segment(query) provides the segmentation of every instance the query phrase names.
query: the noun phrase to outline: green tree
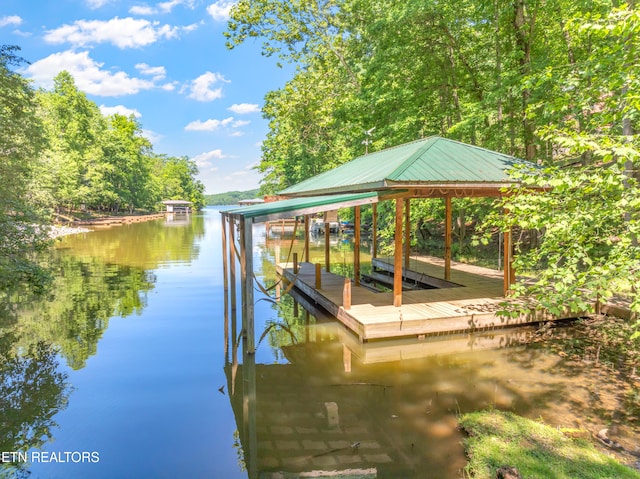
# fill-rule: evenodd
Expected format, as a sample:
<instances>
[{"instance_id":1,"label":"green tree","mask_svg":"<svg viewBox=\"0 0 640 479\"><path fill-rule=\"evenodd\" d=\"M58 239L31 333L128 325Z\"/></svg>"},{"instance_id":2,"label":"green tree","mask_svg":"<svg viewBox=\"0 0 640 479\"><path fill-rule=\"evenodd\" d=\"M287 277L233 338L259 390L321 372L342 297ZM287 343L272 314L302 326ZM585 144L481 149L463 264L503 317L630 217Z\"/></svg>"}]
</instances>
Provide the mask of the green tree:
<instances>
[{"instance_id":1,"label":"green tree","mask_svg":"<svg viewBox=\"0 0 640 479\"><path fill-rule=\"evenodd\" d=\"M204 192L204 186L196 177L198 173L198 169L195 162L187 157L173 157L159 156L156 158L160 189L160 194L163 199L178 199L191 201L193 208L198 210L203 208L206 203Z\"/></svg>"},{"instance_id":2,"label":"green tree","mask_svg":"<svg viewBox=\"0 0 640 479\"><path fill-rule=\"evenodd\" d=\"M103 148L105 169L104 181L108 186L105 191L111 201L111 210L117 212L121 207L127 208L130 214L137 208L151 209L157 202L159 198L152 179L152 160L151 155L152 145L141 133L141 127L133 117L128 118L118 114L110 116L110 124L106 134ZM100 181L93 186L97 189L100 185Z\"/></svg>"},{"instance_id":3,"label":"green tree","mask_svg":"<svg viewBox=\"0 0 640 479\"><path fill-rule=\"evenodd\" d=\"M34 171L40 159L40 153L45 144L41 124L36 115L34 93L27 81L10 69L21 64L25 61L17 56L18 46L0 46L0 291L22 280L28 280L37 283L44 279L43 271L32 262L31 253L46 246L45 211L39 201L41 196L32 188Z\"/></svg>"},{"instance_id":4,"label":"green tree","mask_svg":"<svg viewBox=\"0 0 640 479\"><path fill-rule=\"evenodd\" d=\"M493 217L493 224L540 231L542 238L541 246L533 250L520 252L516 258L516 268L537 273L535 282L517 284L514 295L532 297L554 313L565 307L575 313L592 310L595 300L607 301L614 293L627 291L630 295L633 311L640 311L640 301L636 292L640 286L640 251L638 244L640 195L637 173L640 163L640 146L635 128L640 109L640 85L636 74L640 16L634 7L624 6L605 13L591 12L578 15L566 23L566 31L573 45L588 45L568 68L550 69L530 80L537 89L541 85L553 94L550 100L530 105L531 117L543 115L550 122L539 127L538 132L544 139L559 147L564 166L549 167L542 175L516 174L527 185L548 189L529 195L519 190L502 200L502 206L508 209L509 215L502 218Z\"/></svg>"},{"instance_id":5,"label":"green tree","mask_svg":"<svg viewBox=\"0 0 640 479\"><path fill-rule=\"evenodd\" d=\"M106 123L97 105L87 99L86 95L78 90L72 77L66 70L55 76L53 92L40 91L38 97L41 105L40 114L49 143L48 147L44 154L44 165L40 172L41 179L50 189L55 206L58 210L62 207L74 209L83 205L88 206L92 198L92 182L97 183L102 174L103 151L100 140L106 129Z\"/></svg>"}]
</instances>

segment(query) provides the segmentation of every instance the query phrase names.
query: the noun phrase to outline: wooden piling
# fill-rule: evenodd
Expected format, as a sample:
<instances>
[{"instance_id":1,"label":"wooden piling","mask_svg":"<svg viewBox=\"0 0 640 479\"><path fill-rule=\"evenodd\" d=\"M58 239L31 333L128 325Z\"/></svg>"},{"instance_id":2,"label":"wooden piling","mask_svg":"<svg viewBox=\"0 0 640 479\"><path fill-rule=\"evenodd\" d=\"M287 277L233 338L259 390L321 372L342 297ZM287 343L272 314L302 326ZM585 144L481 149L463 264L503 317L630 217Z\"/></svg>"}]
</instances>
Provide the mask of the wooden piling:
<instances>
[{"instance_id":1,"label":"wooden piling","mask_svg":"<svg viewBox=\"0 0 640 479\"><path fill-rule=\"evenodd\" d=\"M451 277L451 257L452 235L452 202L451 197L445 197L445 223L444 242L445 246L444 255L444 280L449 281Z\"/></svg>"},{"instance_id":2,"label":"wooden piling","mask_svg":"<svg viewBox=\"0 0 640 479\"><path fill-rule=\"evenodd\" d=\"M352 289L351 285L351 281L349 278L345 278L344 280L343 295L343 306L345 310L347 310L351 309Z\"/></svg>"},{"instance_id":3,"label":"wooden piling","mask_svg":"<svg viewBox=\"0 0 640 479\"><path fill-rule=\"evenodd\" d=\"M321 266L318 262L315 265L315 289L320 291L321 287Z\"/></svg>"},{"instance_id":4,"label":"wooden piling","mask_svg":"<svg viewBox=\"0 0 640 479\"><path fill-rule=\"evenodd\" d=\"M361 210L360 206L355 206L354 209L354 282L357 287L360 283L360 254L361 232Z\"/></svg>"},{"instance_id":5,"label":"wooden piling","mask_svg":"<svg viewBox=\"0 0 640 479\"><path fill-rule=\"evenodd\" d=\"M403 198L398 198L395 200L396 204L395 224L394 253L394 272L393 295L393 305L399 308L402 304L402 260L403 222Z\"/></svg>"}]
</instances>

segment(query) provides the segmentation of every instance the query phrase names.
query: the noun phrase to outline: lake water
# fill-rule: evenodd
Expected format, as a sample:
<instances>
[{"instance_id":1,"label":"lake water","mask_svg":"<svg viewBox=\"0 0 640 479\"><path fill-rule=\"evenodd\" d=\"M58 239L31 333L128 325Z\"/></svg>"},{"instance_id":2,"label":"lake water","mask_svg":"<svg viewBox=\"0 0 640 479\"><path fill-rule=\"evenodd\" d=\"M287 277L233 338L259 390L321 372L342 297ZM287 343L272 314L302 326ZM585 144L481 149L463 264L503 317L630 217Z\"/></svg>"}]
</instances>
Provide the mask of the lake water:
<instances>
[{"instance_id":1,"label":"lake water","mask_svg":"<svg viewBox=\"0 0 640 479\"><path fill-rule=\"evenodd\" d=\"M638 444L637 411L628 406L630 386L609 369L572 366L554 348L519 345L532 328L420 341L387 341L361 345L348 331L320 312L309 313L288 294L278 301L255 290L256 356L247 356L242 349L239 284L224 297L220 213L212 207L190 218L134 224L62 238L48 261L56 273L53 287L42 300L17 299L18 308L2 308L0 336L1 407L0 452L5 463L11 453L19 469L6 464L0 474L38 478L292 478L309 471L342 471L340 478L458 478L465 461L456 419L461 413L490 407L507 409L563 427L611 428L623 444ZM257 279L266 287L275 286L274 258L289 255L289 239L267 238L262 227L254 229L254 262ZM349 270L352 248L348 240L335 239L331 249L336 269ZM323 245L318 241L311 255L324 256ZM230 300L235 291L238 307L234 313Z\"/></svg>"}]
</instances>

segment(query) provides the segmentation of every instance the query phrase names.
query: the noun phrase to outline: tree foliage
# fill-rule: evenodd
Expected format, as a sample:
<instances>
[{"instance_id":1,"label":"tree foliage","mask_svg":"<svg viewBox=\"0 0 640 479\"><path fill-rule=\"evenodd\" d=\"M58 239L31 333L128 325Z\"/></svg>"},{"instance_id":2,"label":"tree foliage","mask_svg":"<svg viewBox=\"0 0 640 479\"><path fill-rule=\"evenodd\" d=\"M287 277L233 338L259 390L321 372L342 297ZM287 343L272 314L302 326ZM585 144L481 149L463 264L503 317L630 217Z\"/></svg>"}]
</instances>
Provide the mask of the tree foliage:
<instances>
[{"instance_id":1,"label":"tree foliage","mask_svg":"<svg viewBox=\"0 0 640 479\"><path fill-rule=\"evenodd\" d=\"M606 301L616 292L627 292L631 298L633 311L640 311L640 300L635 292L640 288L640 251L638 247L640 196L637 171L640 167L640 143L633 127L640 112L637 51L640 16L638 12L625 6L605 14L587 13L567 24L567 31L577 43L589 43L590 49L576 65L551 75L548 71L532 79L532 83L542 83L553 92L564 89L575 91L576 95L559 95L551 102L531 105L529 113L533 117L540 111L552 120L538 128L538 134L561 149L561 156L569 166L548 168L541 176L527 177L516 174L526 185L549 188L542 194L527 194L520 191L504 199L501 204L511 212L507 218L493 218L493 223L505 228L513 227L541 231L544 238L539 248L520 254L516 257L516 268L537 272L536 281L531 285L519 284L515 295L526 293L554 312L567 308L576 313L592 310L594 300Z\"/></svg>"},{"instance_id":2,"label":"tree foliage","mask_svg":"<svg viewBox=\"0 0 640 479\"><path fill-rule=\"evenodd\" d=\"M44 278L43 271L30 261L31 252L46 246L46 235L42 226L45 212L38 196L31 188L40 153L46 142L36 111L33 91L27 82L10 68L23 64L24 60L17 56L18 48L3 46L0 50L0 252L0 290L5 288L18 281L27 280L40 284Z\"/></svg>"},{"instance_id":3,"label":"tree foliage","mask_svg":"<svg viewBox=\"0 0 640 479\"><path fill-rule=\"evenodd\" d=\"M47 225L51 219L51 212L64 213L86 210L109 213L125 212L131 214L135 210L152 211L162 208L162 199L187 199L199 210L204 204L204 186L197 178L198 170L194 161L188 158L169 158L155 154L149 141L143 136L141 126L135 118L119 115L103 116L97 105L78 89L73 78L66 70L55 76L53 89L34 91L26 80L13 69L26 62L17 55L19 47L0 45L0 291L25 280L41 286L47 275L29 258L33 253L47 245Z\"/></svg>"},{"instance_id":4,"label":"tree foliage","mask_svg":"<svg viewBox=\"0 0 640 479\"><path fill-rule=\"evenodd\" d=\"M492 208L495 213L485 227L487 234L513 227L537 249L518 241L516 267L537 274L534 286L520 284L515 294L527 293L553 311L567 307L575 313L590 309L595 298L607 299L615 292L634 291L640 284L638 262L638 137L635 129L639 114L638 45L640 23L635 1L626 5L608 0L518 0L507 4L494 0L442 2L434 0L410 0L403 2L364 0L248 1L239 1L232 10L227 32L231 49L252 37L263 41L263 53L296 63L296 73L284 87L266 95L264 114L271 123L259 169L265 174L261 190L271 193L368 152L431 135L440 135L514 155L537 163L546 169L538 176L514 174L529 186L539 188L535 194L523 194L521 189L512 192ZM417 204L412 213L415 245L428 244L424 224L442 221L442 208L429 202ZM465 238L467 224L475 225L488 211L486 203L456 202L458 238ZM636 294L633 309L640 311Z\"/></svg>"}]
</instances>

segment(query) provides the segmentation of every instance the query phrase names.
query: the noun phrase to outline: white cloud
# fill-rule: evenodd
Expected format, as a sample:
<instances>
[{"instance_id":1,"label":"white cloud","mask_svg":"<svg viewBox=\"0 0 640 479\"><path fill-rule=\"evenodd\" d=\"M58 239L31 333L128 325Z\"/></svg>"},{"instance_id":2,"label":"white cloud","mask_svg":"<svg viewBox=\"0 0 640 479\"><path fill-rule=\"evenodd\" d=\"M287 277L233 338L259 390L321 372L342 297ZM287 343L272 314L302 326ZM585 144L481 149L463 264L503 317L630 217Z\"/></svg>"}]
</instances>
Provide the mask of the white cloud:
<instances>
[{"instance_id":1,"label":"white cloud","mask_svg":"<svg viewBox=\"0 0 640 479\"><path fill-rule=\"evenodd\" d=\"M175 90L177 83L178 82L173 82L171 83L166 83L160 86L160 88L166 91L171 91Z\"/></svg>"},{"instance_id":2,"label":"white cloud","mask_svg":"<svg viewBox=\"0 0 640 479\"><path fill-rule=\"evenodd\" d=\"M251 123L250 121L242 120L237 120L233 122L232 125L233 128L237 128L245 126L250 124Z\"/></svg>"},{"instance_id":3,"label":"white cloud","mask_svg":"<svg viewBox=\"0 0 640 479\"><path fill-rule=\"evenodd\" d=\"M158 12L153 8L149 6L134 6L129 9L129 13L136 15L152 15Z\"/></svg>"},{"instance_id":4,"label":"white cloud","mask_svg":"<svg viewBox=\"0 0 640 479\"><path fill-rule=\"evenodd\" d=\"M164 79L166 76L166 70L164 66L153 67L145 63L139 63L134 66L141 74L146 75L152 76L153 80L156 81Z\"/></svg>"},{"instance_id":5,"label":"white cloud","mask_svg":"<svg viewBox=\"0 0 640 479\"><path fill-rule=\"evenodd\" d=\"M151 7L147 5L140 5L131 7L129 11L131 14L144 15L161 14L166 13L170 13L174 7L180 5L184 5L193 10L195 4L195 0L172 0L170 1L162 2L157 4L156 7Z\"/></svg>"},{"instance_id":6,"label":"white cloud","mask_svg":"<svg viewBox=\"0 0 640 479\"><path fill-rule=\"evenodd\" d=\"M155 144L160 141L163 137L163 135L157 133L151 130L146 129L142 129L141 131L141 135L147 139L153 144Z\"/></svg>"},{"instance_id":7,"label":"white cloud","mask_svg":"<svg viewBox=\"0 0 640 479\"><path fill-rule=\"evenodd\" d=\"M66 24L56 29L47 31L44 37L46 42L54 44L71 43L74 47L102 43L110 43L122 49L140 47L154 43L163 38L169 39L177 37L182 28L159 24L159 22L150 22L144 19L124 18L117 17L107 21L95 20L79 20L70 25Z\"/></svg>"},{"instance_id":8,"label":"white cloud","mask_svg":"<svg viewBox=\"0 0 640 479\"><path fill-rule=\"evenodd\" d=\"M227 109L237 114L246 114L260 112L260 108L258 104L240 103L242 104L234 104Z\"/></svg>"},{"instance_id":9,"label":"white cloud","mask_svg":"<svg viewBox=\"0 0 640 479\"><path fill-rule=\"evenodd\" d=\"M0 17L0 27L3 27L11 25L16 26L22 24L22 18L16 15L12 15L10 16L6 16Z\"/></svg>"},{"instance_id":10,"label":"white cloud","mask_svg":"<svg viewBox=\"0 0 640 479\"><path fill-rule=\"evenodd\" d=\"M193 158L199 168L207 168L212 166L213 161L222 159L227 158L227 155L224 155L221 149L216 149L206 152L202 153L198 155ZM215 167L209 171L214 171L218 169Z\"/></svg>"},{"instance_id":11,"label":"white cloud","mask_svg":"<svg viewBox=\"0 0 640 479\"><path fill-rule=\"evenodd\" d=\"M234 0L219 0L212 4L207 7L207 11L215 21L223 22L229 19L230 10L237 2Z\"/></svg>"},{"instance_id":12,"label":"white cloud","mask_svg":"<svg viewBox=\"0 0 640 479\"><path fill-rule=\"evenodd\" d=\"M230 83L219 73L206 72L206 73L192 81L189 87L190 92L188 97L199 101L206 102L215 100L222 97L222 87L212 88L215 85L220 82Z\"/></svg>"},{"instance_id":13,"label":"white cloud","mask_svg":"<svg viewBox=\"0 0 640 479\"><path fill-rule=\"evenodd\" d=\"M67 70L74 78L76 85L81 91L98 96L119 96L135 94L140 91L152 89L156 87L155 83L151 81L133 77L122 71L114 72L100 69L104 63L99 63L90 58L88 51L76 52L71 50L53 54L30 65L25 71L38 85L49 89L53 84L53 79L60 71Z\"/></svg>"},{"instance_id":14,"label":"white cloud","mask_svg":"<svg viewBox=\"0 0 640 479\"><path fill-rule=\"evenodd\" d=\"M214 131L222 127L228 126L234 122L234 117L229 117L223 120L213 119L209 119L204 122L197 120L188 124L185 128L186 131Z\"/></svg>"},{"instance_id":15,"label":"white cloud","mask_svg":"<svg viewBox=\"0 0 640 479\"><path fill-rule=\"evenodd\" d=\"M104 105L100 105L99 108L104 116L110 116L116 114L123 115L121 116L130 117L132 114L135 118L139 118L143 115L136 109L131 109L126 107L122 105L112 106L114 107L108 107Z\"/></svg>"},{"instance_id":16,"label":"white cloud","mask_svg":"<svg viewBox=\"0 0 640 479\"><path fill-rule=\"evenodd\" d=\"M86 2L88 6L92 9L96 9L101 7L111 2L113 0L87 0Z\"/></svg>"}]
</instances>

